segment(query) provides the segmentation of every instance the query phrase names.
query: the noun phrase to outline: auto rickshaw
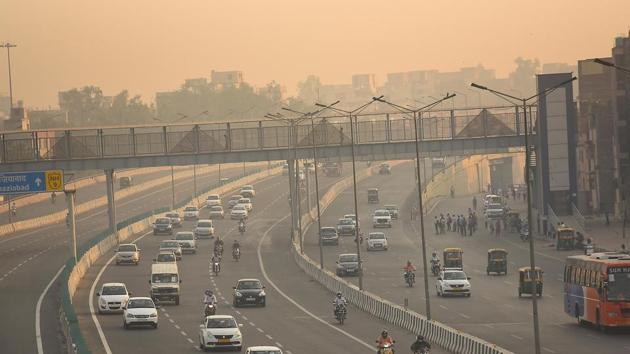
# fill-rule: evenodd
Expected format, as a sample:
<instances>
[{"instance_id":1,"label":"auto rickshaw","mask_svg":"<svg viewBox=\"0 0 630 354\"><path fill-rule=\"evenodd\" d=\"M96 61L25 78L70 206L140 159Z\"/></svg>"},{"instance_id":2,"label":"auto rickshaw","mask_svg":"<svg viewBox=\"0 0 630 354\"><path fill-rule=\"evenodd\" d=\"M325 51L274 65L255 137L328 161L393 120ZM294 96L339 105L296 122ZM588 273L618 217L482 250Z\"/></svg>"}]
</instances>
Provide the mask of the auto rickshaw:
<instances>
[{"instance_id":1,"label":"auto rickshaw","mask_svg":"<svg viewBox=\"0 0 630 354\"><path fill-rule=\"evenodd\" d=\"M521 221L519 213L514 211L509 211L506 216L506 224L508 228L508 232L513 233L519 233L521 228Z\"/></svg>"},{"instance_id":2,"label":"auto rickshaw","mask_svg":"<svg viewBox=\"0 0 630 354\"><path fill-rule=\"evenodd\" d=\"M571 250L575 249L575 229L568 227L559 227L556 232L556 250Z\"/></svg>"},{"instance_id":3,"label":"auto rickshaw","mask_svg":"<svg viewBox=\"0 0 630 354\"><path fill-rule=\"evenodd\" d=\"M369 188L367 192L367 195L368 203L372 204L377 203L375 204L379 203L379 199L378 188Z\"/></svg>"},{"instance_id":4,"label":"auto rickshaw","mask_svg":"<svg viewBox=\"0 0 630 354\"><path fill-rule=\"evenodd\" d=\"M519 283L518 294L520 298L524 294L535 295L542 296L543 288L543 270L537 266L533 272L532 272L530 267L523 267L519 269Z\"/></svg>"},{"instance_id":5,"label":"auto rickshaw","mask_svg":"<svg viewBox=\"0 0 630 354\"><path fill-rule=\"evenodd\" d=\"M463 270L463 250L460 248L445 248L443 252L443 259L444 257L443 266L444 268L459 269Z\"/></svg>"},{"instance_id":6,"label":"auto rickshaw","mask_svg":"<svg viewBox=\"0 0 630 354\"><path fill-rule=\"evenodd\" d=\"M495 249L488 249L488 255L487 274L494 273L499 274L507 274L507 256L508 252L504 249Z\"/></svg>"}]
</instances>

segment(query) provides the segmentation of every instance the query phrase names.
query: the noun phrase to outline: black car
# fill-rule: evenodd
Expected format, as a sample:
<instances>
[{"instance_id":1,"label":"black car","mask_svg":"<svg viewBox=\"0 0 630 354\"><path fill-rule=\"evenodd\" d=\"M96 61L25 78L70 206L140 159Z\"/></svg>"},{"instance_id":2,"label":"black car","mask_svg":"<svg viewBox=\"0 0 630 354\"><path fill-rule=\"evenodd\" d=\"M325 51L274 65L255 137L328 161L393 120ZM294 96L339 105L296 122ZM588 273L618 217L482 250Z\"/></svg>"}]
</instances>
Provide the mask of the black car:
<instances>
[{"instance_id":1,"label":"black car","mask_svg":"<svg viewBox=\"0 0 630 354\"><path fill-rule=\"evenodd\" d=\"M265 288L258 279L240 279L235 287L233 287L233 306L238 307L244 305L251 305L265 307L266 303L266 294L264 290Z\"/></svg>"},{"instance_id":2,"label":"black car","mask_svg":"<svg viewBox=\"0 0 630 354\"><path fill-rule=\"evenodd\" d=\"M173 233L171 221L171 219L167 217L161 217L156 219L153 225L153 235L164 234L172 235Z\"/></svg>"}]
</instances>

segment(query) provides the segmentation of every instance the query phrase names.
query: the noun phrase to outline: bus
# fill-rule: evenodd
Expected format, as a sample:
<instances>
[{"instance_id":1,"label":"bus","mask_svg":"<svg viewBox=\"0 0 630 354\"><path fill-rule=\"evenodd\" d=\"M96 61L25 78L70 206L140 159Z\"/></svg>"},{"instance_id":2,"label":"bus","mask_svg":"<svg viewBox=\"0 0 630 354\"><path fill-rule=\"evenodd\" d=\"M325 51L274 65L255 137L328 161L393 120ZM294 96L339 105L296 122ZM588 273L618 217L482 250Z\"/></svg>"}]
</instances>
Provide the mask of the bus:
<instances>
[{"instance_id":1,"label":"bus","mask_svg":"<svg viewBox=\"0 0 630 354\"><path fill-rule=\"evenodd\" d=\"M566 261L564 273L564 309L567 314L577 319L580 324L586 322L591 323L602 329L610 327L630 327L630 255L616 252L605 252L603 253L594 253L589 256L585 255L569 256Z\"/></svg>"}]
</instances>

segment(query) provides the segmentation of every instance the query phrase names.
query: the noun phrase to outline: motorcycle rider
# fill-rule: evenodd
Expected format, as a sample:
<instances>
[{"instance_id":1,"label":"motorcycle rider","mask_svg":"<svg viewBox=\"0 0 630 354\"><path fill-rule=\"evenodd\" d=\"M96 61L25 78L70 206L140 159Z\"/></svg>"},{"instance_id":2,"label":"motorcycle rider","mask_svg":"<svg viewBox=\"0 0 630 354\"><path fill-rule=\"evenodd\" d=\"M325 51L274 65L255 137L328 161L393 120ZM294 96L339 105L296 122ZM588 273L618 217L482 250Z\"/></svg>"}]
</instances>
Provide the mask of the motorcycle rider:
<instances>
[{"instance_id":1,"label":"motorcycle rider","mask_svg":"<svg viewBox=\"0 0 630 354\"><path fill-rule=\"evenodd\" d=\"M404 270L404 274L405 280L406 280L408 276L416 277L415 276L416 267L412 264L410 260L409 259L403 269Z\"/></svg>"},{"instance_id":2,"label":"motorcycle rider","mask_svg":"<svg viewBox=\"0 0 630 354\"><path fill-rule=\"evenodd\" d=\"M412 344L410 348L413 353L426 353L431 347L430 343L427 342L422 335L418 335L415 342L413 343Z\"/></svg>"},{"instance_id":3,"label":"motorcycle rider","mask_svg":"<svg viewBox=\"0 0 630 354\"><path fill-rule=\"evenodd\" d=\"M381 350L381 349L385 344L389 344L393 346L394 342L395 342L391 336L389 336L388 332L384 329L381 334L377 340L376 339L377 345L377 354L380 354ZM392 352L393 354L393 349Z\"/></svg>"},{"instance_id":4,"label":"motorcycle rider","mask_svg":"<svg viewBox=\"0 0 630 354\"><path fill-rule=\"evenodd\" d=\"M215 252L212 257L211 260L213 271L218 274L220 270L220 265L221 259L220 255ZM216 266L217 267L216 272L214 268L214 267Z\"/></svg>"},{"instance_id":5,"label":"motorcycle rider","mask_svg":"<svg viewBox=\"0 0 630 354\"><path fill-rule=\"evenodd\" d=\"M335 307L334 310L334 316L337 317L338 310L343 306L344 306L347 304L347 300L343 296L341 292L337 292L336 296L333 300L333 303Z\"/></svg>"},{"instance_id":6,"label":"motorcycle rider","mask_svg":"<svg viewBox=\"0 0 630 354\"><path fill-rule=\"evenodd\" d=\"M240 233L244 233L246 231L246 227L244 219L242 219L239 221L238 228Z\"/></svg>"},{"instance_id":7,"label":"motorcycle rider","mask_svg":"<svg viewBox=\"0 0 630 354\"><path fill-rule=\"evenodd\" d=\"M235 239L232 245L232 253L234 258L236 258L237 252L240 257L240 243Z\"/></svg>"},{"instance_id":8,"label":"motorcycle rider","mask_svg":"<svg viewBox=\"0 0 630 354\"><path fill-rule=\"evenodd\" d=\"M215 253L222 254L224 243L224 242L221 237L217 238L214 244L214 249Z\"/></svg>"},{"instance_id":9,"label":"motorcycle rider","mask_svg":"<svg viewBox=\"0 0 630 354\"><path fill-rule=\"evenodd\" d=\"M440 264L440 260L438 256L437 257L437 252L433 251L435 252L432 252L432 257L430 262L431 262L432 267L434 266L438 266L438 268Z\"/></svg>"},{"instance_id":10,"label":"motorcycle rider","mask_svg":"<svg viewBox=\"0 0 630 354\"><path fill-rule=\"evenodd\" d=\"M210 289L206 289L204 292L203 302L204 306L204 312L207 305L214 305L217 303L217 299L216 297Z\"/></svg>"},{"instance_id":11,"label":"motorcycle rider","mask_svg":"<svg viewBox=\"0 0 630 354\"><path fill-rule=\"evenodd\" d=\"M16 216L17 212L17 209L16 204L14 201L11 205L11 212L12 216Z\"/></svg>"}]
</instances>

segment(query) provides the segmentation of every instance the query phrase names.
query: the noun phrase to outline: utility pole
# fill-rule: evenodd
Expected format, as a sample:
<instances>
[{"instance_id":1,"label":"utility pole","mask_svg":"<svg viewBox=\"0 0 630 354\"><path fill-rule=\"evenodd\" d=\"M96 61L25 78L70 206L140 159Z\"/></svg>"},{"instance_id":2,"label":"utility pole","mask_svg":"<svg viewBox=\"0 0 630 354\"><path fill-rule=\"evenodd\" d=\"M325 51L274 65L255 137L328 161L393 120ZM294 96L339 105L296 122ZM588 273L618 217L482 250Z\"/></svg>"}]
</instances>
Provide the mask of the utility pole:
<instances>
[{"instance_id":1,"label":"utility pole","mask_svg":"<svg viewBox=\"0 0 630 354\"><path fill-rule=\"evenodd\" d=\"M76 190L72 189L73 190L65 190L64 193L65 193L68 207L67 221L69 228L69 233L70 239L69 246L70 256L74 261L75 265L78 260L77 252L76 235L76 222L74 206L75 206L75 196Z\"/></svg>"},{"instance_id":2,"label":"utility pole","mask_svg":"<svg viewBox=\"0 0 630 354\"><path fill-rule=\"evenodd\" d=\"M171 166L171 184L172 210L175 210L175 204L176 206L175 197L175 191L174 172L174 168L175 167Z\"/></svg>"},{"instance_id":3,"label":"utility pole","mask_svg":"<svg viewBox=\"0 0 630 354\"><path fill-rule=\"evenodd\" d=\"M10 59L10 48L14 48L18 46L17 45L9 43L5 43L5 44L0 45L0 47L8 49L7 50L8 71L9 87L10 106L9 115L9 120L13 119L12 118L13 101L12 84L11 64Z\"/></svg>"}]
</instances>

